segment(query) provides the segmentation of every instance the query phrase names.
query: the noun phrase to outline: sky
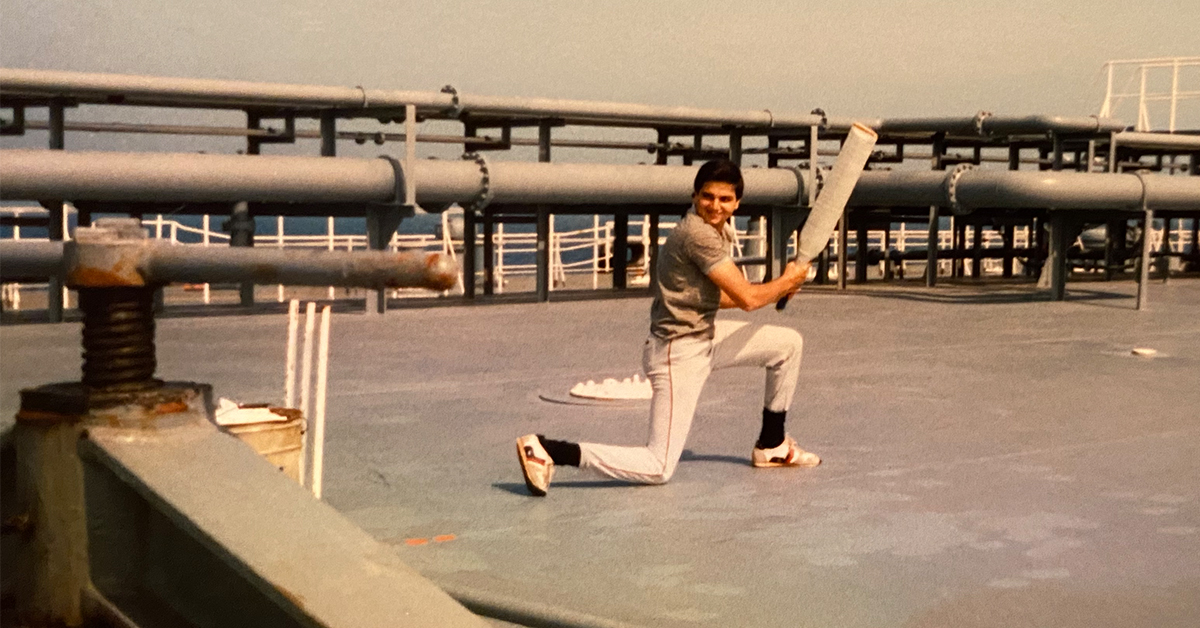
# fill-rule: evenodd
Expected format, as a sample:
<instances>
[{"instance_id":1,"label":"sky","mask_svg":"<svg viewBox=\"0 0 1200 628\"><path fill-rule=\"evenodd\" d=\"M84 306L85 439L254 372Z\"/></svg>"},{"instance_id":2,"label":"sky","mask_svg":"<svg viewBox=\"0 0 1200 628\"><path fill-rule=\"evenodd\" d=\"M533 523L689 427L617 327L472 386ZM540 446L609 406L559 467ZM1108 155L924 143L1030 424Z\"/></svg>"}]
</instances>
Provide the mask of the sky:
<instances>
[{"instance_id":1,"label":"sky","mask_svg":"<svg viewBox=\"0 0 1200 628\"><path fill-rule=\"evenodd\" d=\"M1111 59L1200 55L1200 3L1196 0L961 0L717 1L705 0L593 0L586 2L535 0L257 0L0 0L0 66L425 90L451 84L465 92L805 113L817 106L836 116L972 115L981 109L1000 114L1090 115L1097 112L1104 95L1103 63Z\"/></svg>"}]
</instances>

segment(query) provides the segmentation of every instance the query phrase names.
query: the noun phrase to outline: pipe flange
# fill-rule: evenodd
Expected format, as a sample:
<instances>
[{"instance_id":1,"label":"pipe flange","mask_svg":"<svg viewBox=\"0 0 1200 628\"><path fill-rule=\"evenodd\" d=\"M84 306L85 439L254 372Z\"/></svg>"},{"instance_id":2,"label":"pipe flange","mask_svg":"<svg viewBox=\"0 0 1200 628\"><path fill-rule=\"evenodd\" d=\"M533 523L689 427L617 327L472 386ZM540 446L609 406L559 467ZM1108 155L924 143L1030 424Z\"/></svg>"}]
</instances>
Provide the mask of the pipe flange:
<instances>
[{"instance_id":1,"label":"pipe flange","mask_svg":"<svg viewBox=\"0 0 1200 628\"><path fill-rule=\"evenodd\" d=\"M462 108L458 91L451 85L447 84L441 88L440 92L443 93L450 94L452 99L451 107L446 110L446 113L456 118L460 116L462 112Z\"/></svg>"},{"instance_id":2,"label":"pipe flange","mask_svg":"<svg viewBox=\"0 0 1200 628\"><path fill-rule=\"evenodd\" d=\"M1148 193L1147 176L1149 175L1150 171L1146 169L1139 169L1133 173L1138 179L1141 186L1141 194L1139 204L1139 209L1144 212L1148 210Z\"/></svg>"},{"instance_id":3,"label":"pipe flange","mask_svg":"<svg viewBox=\"0 0 1200 628\"><path fill-rule=\"evenodd\" d=\"M945 182L946 192L949 206L955 215L961 215L971 213L972 209L965 207L960 203L957 192L957 186L959 181L964 174L969 171L975 169L975 165L962 163L955 166L946 177Z\"/></svg>"},{"instance_id":4,"label":"pipe flange","mask_svg":"<svg viewBox=\"0 0 1200 628\"><path fill-rule=\"evenodd\" d=\"M415 215L417 206L406 204L406 176L401 161L391 155L380 155L379 158L387 161L393 170L394 176L393 180L394 184L393 196L390 201L384 202L371 203L372 206L401 209L401 217L411 217Z\"/></svg>"},{"instance_id":5,"label":"pipe flange","mask_svg":"<svg viewBox=\"0 0 1200 628\"><path fill-rule=\"evenodd\" d=\"M992 112L980 110L976 115L973 122L976 133L981 136L985 136L989 134L984 129L985 120L993 115Z\"/></svg>"},{"instance_id":6,"label":"pipe flange","mask_svg":"<svg viewBox=\"0 0 1200 628\"><path fill-rule=\"evenodd\" d=\"M468 211L473 212L482 210L490 204L493 198L493 191L490 184L490 172L489 163L486 157L480 153L467 153L463 155L463 160L472 160L478 165L481 175L481 188L479 193L474 200L464 207L464 211Z\"/></svg>"},{"instance_id":7,"label":"pipe flange","mask_svg":"<svg viewBox=\"0 0 1200 628\"><path fill-rule=\"evenodd\" d=\"M806 183L804 175L808 171L808 167L796 166L786 168L793 172L797 180L798 187L796 202L791 206L800 207L810 207L808 189L809 185L815 186L814 194L810 195L814 200L819 193L824 185L825 177L825 170L817 167L814 171L816 180L810 183Z\"/></svg>"}]
</instances>

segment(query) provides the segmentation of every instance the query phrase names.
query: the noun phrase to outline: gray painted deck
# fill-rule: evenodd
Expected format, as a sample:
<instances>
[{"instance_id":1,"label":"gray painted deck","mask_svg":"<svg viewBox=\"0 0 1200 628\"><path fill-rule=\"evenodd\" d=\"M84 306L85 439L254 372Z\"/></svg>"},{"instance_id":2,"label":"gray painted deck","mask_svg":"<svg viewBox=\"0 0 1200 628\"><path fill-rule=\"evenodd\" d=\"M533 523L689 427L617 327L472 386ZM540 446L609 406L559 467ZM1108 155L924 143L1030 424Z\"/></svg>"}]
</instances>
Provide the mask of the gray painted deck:
<instances>
[{"instance_id":1,"label":"gray painted deck","mask_svg":"<svg viewBox=\"0 0 1200 628\"><path fill-rule=\"evenodd\" d=\"M569 406L539 401L539 394L563 395L575 382L637 373L649 306L648 299L393 310L380 317L334 315L325 490L327 501L377 538L394 545L404 561L443 586L503 594L619 620L655 626L1196 626L1200 612L1200 281L1185 279L1152 286L1150 311L1133 311L1132 283L1072 283L1066 303L1032 299L1030 287L859 288L845 293L809 289L784 312L728 313L731 317L796 326L806 337L804 376L788 425L791 433L826 461L814 470L754 470L747 464L761 406L761 373L745 369L718 372L708 381L680 471L665 487L632 487L561 468L545 499L528 497L513 452L514 437L536 431L563 438L635 444L645 436L646 409ZM160 319L158 329L159 377L213 383L217 394L245 401L281 401L286 321L283 315ZM0 326L4 359L0 411L10 423L20 387L79 377L78 324ZM412 546L406 541L454 534L454 539ZM1130 356L1133 347L1154 347L1154 359Z\"/></svg>"}]
</instances>

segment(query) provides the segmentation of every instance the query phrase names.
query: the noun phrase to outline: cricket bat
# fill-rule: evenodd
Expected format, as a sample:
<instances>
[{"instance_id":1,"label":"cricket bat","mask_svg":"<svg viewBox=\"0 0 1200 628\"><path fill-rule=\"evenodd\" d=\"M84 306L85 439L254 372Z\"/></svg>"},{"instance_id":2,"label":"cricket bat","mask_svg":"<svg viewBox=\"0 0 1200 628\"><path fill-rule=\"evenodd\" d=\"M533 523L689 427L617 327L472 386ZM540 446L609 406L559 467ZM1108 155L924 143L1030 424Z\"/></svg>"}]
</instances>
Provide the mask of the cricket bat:
<instances>
[{"instance_id":1,"label":"cricket bat","mask_svg":"<svg viewBox=\"0 0 1200 628\"><path fill-rule=\"evenodd\" d=\"M878 136L872 129L858 123L854 123L812 208L798 239L796 262L803 263L816 258L827 245L831 235L870 156ZM789 297L785 296L777 302L776 309L781 311L785 308Z\"/></svg>"}]
</instances>

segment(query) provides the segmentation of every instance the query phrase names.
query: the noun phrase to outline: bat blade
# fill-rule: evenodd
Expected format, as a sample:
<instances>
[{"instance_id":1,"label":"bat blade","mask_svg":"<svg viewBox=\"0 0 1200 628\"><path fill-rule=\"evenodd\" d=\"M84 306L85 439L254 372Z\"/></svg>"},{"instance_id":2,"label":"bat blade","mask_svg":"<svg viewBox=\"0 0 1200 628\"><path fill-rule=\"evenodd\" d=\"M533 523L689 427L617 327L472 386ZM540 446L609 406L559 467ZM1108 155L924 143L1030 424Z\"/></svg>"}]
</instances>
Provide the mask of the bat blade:
<instances>
[{"instance_id":1,"label":"bat blade","mask_svg":"<svg viewBox=\"0 0 1200 628\"><path fill-rule=\"evenodd\" d=\"M796 261L801 263L810 261L819 255L827 245L830 237L839 220L877 140L877 134L868 127L855 123L852 127L843 146L821 191L818 195L798 239ZM776 303L776 310L784 310L789 299L785 296Z\"/></svg>"}]
</instances>

